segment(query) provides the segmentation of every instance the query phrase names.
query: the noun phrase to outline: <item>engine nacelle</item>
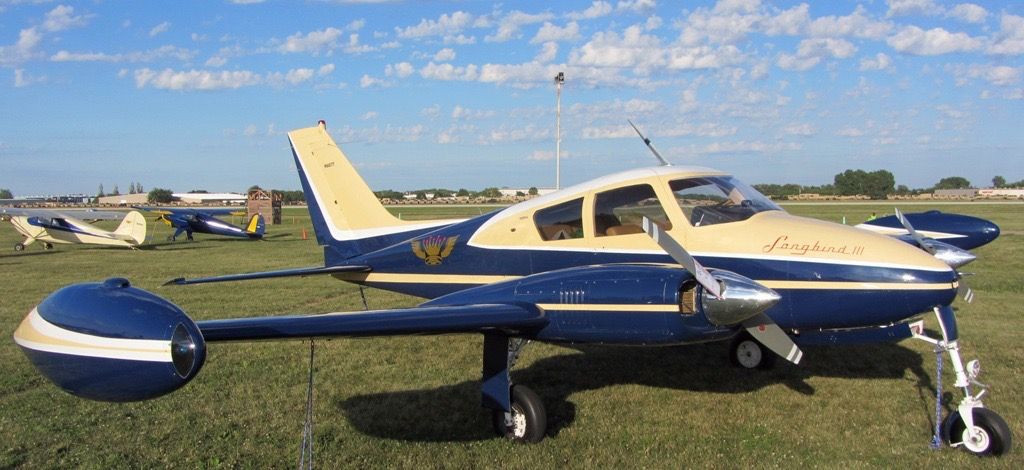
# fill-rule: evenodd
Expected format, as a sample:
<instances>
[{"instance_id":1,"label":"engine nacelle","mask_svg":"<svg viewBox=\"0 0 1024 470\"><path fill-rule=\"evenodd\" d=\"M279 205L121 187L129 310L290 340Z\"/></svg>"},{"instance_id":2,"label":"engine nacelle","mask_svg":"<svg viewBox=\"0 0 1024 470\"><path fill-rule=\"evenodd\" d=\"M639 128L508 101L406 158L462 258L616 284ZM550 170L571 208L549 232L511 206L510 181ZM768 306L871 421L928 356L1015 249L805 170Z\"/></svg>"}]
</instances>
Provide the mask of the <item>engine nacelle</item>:
<instances>
[{"instance_id":1,"label":"engine nacelle","mask_svg":"<svg viewBox=\"0 0 1024 470\"><path fill-rule=\"evenodd\" d=\"M113 278L100 283L84 283L67 286L51 294L27 315L14 334L15 341L33 364L43 375L65 391L79 397L102 401L121 402L143 400L158 397L182 387L198 373L204 363L206 352L203 336L193 321L179 308L162 297L131 286L127 279Z\"/></svg>"}]
</instances>

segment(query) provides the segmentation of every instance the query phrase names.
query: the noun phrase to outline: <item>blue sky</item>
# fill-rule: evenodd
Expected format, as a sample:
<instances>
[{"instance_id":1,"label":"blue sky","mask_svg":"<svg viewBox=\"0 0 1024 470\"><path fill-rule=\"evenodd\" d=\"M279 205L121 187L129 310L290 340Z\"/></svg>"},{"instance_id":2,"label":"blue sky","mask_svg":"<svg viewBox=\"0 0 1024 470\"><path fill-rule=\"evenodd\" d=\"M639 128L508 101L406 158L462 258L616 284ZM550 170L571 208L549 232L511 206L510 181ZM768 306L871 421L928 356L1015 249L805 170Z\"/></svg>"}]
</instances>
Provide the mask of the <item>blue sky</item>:
<instances>
[{"instance_id":1,"label":"blue sky","mask_svg":"<svg viewBox=\"0 0 1024 470\"><path fill-rule=\"evenodd\" d=\"M555 73L564 72L562 186L612 172L656 163L625 121L634 120L671 162L719 167L751 183L827 184L844 169L889 169L900 184L924 188L947 176L962 176L983 187L997 174L1012 182L1024 178L1024 5L1020 2L961 3L919 0L800 2L623 0L539 2L428 1L245 1L159 2L0 0L0 186L21 195L121 189L136 181L148 189L240 191L254 184L281 189L300 188L284 133L323 120L374 189L554 186Z\"/></svg>"}]
</instances>

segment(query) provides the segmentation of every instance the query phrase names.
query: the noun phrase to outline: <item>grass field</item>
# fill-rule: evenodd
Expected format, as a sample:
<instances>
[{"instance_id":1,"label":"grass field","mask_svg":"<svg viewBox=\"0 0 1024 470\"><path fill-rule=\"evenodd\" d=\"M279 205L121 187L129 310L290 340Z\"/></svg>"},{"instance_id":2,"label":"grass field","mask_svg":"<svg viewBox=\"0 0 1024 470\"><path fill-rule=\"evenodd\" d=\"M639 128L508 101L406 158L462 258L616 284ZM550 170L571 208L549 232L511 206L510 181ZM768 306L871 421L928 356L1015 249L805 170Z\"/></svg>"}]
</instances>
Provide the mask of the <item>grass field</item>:
<instances>
[{"instance_id":1,"label":"grass field","mask_svg":"<svg viewBox=\"0 0 1024 470\"><path fill-rule=\"evenodd\" d=\"M769 372L746 372L729 367L726 344L657 348L529 346L513 373L514 379L535 389L545 401L549 415L548 438L538 445L520 446L493 437L487 412L478 405L482 339L477 334L452 336L316 341L315 459L318 467L533 467L537 468L688 467L965 467L1024 468L1024 447L1001 459L978 459L961 451L929 449L934 417L936 361L930 346L920 342L837 348L807 347L801 366L782 365ZM363 309L358 288L326 277L284 279L183 287L159 287L167 279L316 265L323 262L304 209L286 209L285 225L268 227L268 239L258 242L197 235L197 242L163 243L170 229L151 223L151 242L142 250L60 245L48 252L35 245L18 254L11 248L19 238L11 226L0 226L0 365L0 466L41 468L290 467L297 464L304 412L309 341L211 344L204 369L188 386L166 397L141 403L109 404L80 400L60 391L35 372L10 338L23 316L47 294L66 284L121 276L178 304L195 319ZM985 403L1005 418L1017 440L1024 439L1024 354L1018 349L1024 301L1024 204L966 204L941 206L941 210L985 217L999 224L1004 232L996 242L980 249L969 281L979 297L972 305L957 303L965 359L981 358L984 371L981 380L992 385ZM862 221L872 212L891 212L892 205L822 205L787 205L789 212L834 221ZM405 219L475 215L491 208L401 208L391 208ZM370 308L413 306L419 299L368 289ZM948 399L960 399L948 366L943 377ZM906 211L924 210L926 206L907 206Z\"/></svg>"}]
</instances>

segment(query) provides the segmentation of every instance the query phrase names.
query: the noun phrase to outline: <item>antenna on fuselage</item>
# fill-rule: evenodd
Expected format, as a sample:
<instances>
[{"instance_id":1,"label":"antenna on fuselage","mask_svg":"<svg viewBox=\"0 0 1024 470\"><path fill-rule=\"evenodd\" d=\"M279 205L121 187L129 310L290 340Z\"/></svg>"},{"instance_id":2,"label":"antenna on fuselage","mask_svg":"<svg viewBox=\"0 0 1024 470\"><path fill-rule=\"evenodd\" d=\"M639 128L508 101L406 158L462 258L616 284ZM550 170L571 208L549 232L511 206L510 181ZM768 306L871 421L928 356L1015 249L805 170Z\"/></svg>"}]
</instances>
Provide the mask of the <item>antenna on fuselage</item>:
<instances>
[{"instance_id":1,"label":"antenna on fuselage","mask_svg":"<svg viewBox=\"0 0 1024 470\"><path fill-rule=\"evenodd\" d=\"M627 119L627 121L632 127L657 159L660 161L661 166L672 166L672 164L662 157L659 152L655 149L651 143L650 139L646 138L637 127L631 120Z\"/></svg>"}]
</instances>

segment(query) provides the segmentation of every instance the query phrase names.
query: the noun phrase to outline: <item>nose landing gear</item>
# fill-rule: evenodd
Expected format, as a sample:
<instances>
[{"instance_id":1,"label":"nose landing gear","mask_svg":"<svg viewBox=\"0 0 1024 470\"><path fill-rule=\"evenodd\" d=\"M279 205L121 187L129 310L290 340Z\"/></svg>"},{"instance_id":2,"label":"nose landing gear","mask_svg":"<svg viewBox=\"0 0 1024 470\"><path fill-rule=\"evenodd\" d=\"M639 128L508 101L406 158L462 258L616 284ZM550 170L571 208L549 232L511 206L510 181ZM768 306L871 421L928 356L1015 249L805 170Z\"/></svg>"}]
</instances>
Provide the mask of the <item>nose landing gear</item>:
<instances>
[{"instance_id":1,"label":"nose landing gear","mask_svg":"<svg viewBox=\"0 0 1024 470\"><path fill-rule=\"evenodd\" d=\"M984 407L981 398L986 392L987 386L976 380L980 372L980 363L976 360L970 361L965 369L959 352L958 335L955 315L951 306L947 305L934 309L942 334L941 340L926 336L923 331L914 331L913 337L935 345L938 353L948 353L956 378L954 386L961 389L964 395L957 407L956 411L947 416L937 428L937 438L953 447L960 447L976 455L983 456L999 456L1009 452L1012 446L1012 435L1006 422L996 413ZM937 382L941 384L941 358L937 374ZM981 390L977 393L972 393L972 384ZM937 389L937 394L941 395L941 385Z\"/></svg>"}]
</instances>

